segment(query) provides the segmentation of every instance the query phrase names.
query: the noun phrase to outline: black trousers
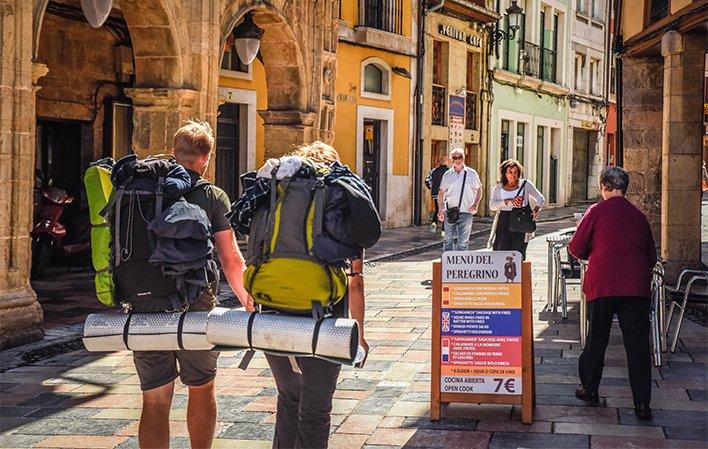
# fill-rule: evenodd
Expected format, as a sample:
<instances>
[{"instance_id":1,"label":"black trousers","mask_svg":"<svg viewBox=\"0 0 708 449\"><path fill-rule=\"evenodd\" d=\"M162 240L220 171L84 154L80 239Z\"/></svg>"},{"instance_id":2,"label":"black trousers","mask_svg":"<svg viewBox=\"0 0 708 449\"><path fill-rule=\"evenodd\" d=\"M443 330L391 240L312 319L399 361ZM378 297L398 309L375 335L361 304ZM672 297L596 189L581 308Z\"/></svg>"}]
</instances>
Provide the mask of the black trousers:
<instances>
[{"instance_id":1,"label":"black trousers","mask_svg":"<svg viewBox=\"0 0 708 449\"><path fill-rule=\"evenodd\" d=\"M617 314L627 357L630 383L635 404L649 404L651 399L650 321L649 317L650 309L650 298L632 297L605 297L588 302L589 330L585 347L579 359L579 375L583 388L590 392L597 392L601 381L604 364L605 353L608 343L614 314Z\"/></svg>"},{"instance_id":2,"label":"black trousers","mask_svg":"<svg viewBox=\"0 0 708 449\"><path fill-rule=\"evenodd\" d=\"M276 422L273 449L327 449L331 422L332 402L341 365L311 357L295 357L302 375L294 372L289 358L266 354L266 358L274 377L278 392Z\"/></svg>"},{"instance_id":3,"label":"black trousers","mask_svg":"<svg viewBox=\"0 0 708 449\"><path fill-rule=\"evenodd\" d=\"M520 252L522 256L522 260L525 260L526 251L528 244L525 242L526 234L522 233L511 232L509 229L510 215L510 211L500 211L495 230L496 232L493 246L493 250L498 251L516 251Z\"/></svg>"}]
</instances>

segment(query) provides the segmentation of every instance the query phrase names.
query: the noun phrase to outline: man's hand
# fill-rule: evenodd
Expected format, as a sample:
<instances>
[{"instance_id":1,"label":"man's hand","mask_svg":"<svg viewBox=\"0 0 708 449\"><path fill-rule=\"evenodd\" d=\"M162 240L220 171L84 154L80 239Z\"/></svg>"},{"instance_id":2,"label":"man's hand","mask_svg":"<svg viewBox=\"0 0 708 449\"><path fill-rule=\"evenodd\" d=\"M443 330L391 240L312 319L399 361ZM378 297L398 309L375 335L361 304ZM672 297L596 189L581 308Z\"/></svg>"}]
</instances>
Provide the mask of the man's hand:
<instances>
[{"instance_id":1,"label":"man's hand","mask_svg":"<svg viewBox=\"0 0 708 449\"><path fill-rule=\"evenodd\" d=\"M478 207L477 205L473 205L467 210L472 214L476 214L477 212Z\"/></svg>"},{"instance_id":2,"label":"man's hand","mask_svg":"<svg viewBox=\"0 0 708 449\"><path fill-rule=\"evenodd\" d=\"M439 222L444 222L445 218L445 216L444 212L439 212L437 217Z\"/></svg>"}]
</instances>

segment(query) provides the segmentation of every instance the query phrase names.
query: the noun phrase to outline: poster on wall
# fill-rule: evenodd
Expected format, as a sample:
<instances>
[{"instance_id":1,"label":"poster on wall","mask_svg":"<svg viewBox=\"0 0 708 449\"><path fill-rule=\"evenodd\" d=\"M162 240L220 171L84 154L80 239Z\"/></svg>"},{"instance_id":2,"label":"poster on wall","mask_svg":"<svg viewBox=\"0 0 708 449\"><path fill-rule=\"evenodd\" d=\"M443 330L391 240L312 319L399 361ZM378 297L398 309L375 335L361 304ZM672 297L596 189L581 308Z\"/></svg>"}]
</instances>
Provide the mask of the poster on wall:
<instances>
[{"instance_id":1,"label":"poster on wall","mask_svg":"<svg viewBox=\"0 0 708 449\"><path fill-rule=\"evenodd\" d=\"M470 393L508 395L518 395L522 393L522 315L521 254L514 251L445 252L442 259L442 293L440 338L441 352L440 393Z\"/></svg>"},{"instance_id":2,"label":"poster on wall","mask_svg":"<svg viewBox=\"0 0 708 449\"><path fill-rule=\"evenodd\" d=\"M465 98L461 96L449 95L449 148L464 148L465 110Z\"/></svg>"}]
</instances>

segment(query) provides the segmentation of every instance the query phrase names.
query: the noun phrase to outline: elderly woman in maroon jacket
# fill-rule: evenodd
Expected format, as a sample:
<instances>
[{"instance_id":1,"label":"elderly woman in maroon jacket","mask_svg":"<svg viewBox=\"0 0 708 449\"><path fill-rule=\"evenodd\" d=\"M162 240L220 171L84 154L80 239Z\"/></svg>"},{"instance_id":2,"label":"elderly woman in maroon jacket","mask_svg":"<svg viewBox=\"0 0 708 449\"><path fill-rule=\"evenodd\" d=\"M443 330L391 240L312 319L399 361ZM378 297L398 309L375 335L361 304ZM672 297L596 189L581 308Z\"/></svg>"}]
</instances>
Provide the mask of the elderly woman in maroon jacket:
<instances>
[{"instance_id":1,"label":"elderly woman in maroon jacket","mask_svg":"<svg viewBox=\"0 0 708 449\"><path fill-rule=\"evenodd\" d=\"M627 356L630 381L635 407L635 413L639 419L648 420L652 417L650 408L651 392L650 329L650 286L652 269L657 260L656 249L649 223L644 214L624 197L630 181L628 175L621 167L606 167L600 175L600 190L603 201L590 207L582 219L569 246L569 251L579 259L588 260L588 268L584 280L583 291L588 302L589 331L585 347L579 359L579 375L582 387L576 390L576 397L594 405L599 405L598 390L602 375L605 352L608 342L614 314L617 313Z\"/></svg>"}]
</instances>

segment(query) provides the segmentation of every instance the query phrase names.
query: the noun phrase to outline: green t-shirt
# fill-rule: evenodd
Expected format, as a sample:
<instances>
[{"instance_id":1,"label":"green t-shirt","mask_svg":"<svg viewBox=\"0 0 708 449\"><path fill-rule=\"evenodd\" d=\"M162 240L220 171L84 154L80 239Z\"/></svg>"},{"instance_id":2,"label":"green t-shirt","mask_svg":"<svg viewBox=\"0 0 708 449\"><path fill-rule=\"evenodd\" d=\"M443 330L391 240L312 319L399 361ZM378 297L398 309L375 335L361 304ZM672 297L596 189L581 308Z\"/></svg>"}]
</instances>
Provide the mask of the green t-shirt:
<instances>
[{"instance_id":1,"label":"green t-shirt","mask_svg":"<svg viewBox=\"0 0 708 449\"><path fill-rule=\"evenodd\" d=\"M212 228L212 233L216 233L227 229L231 229L231 225L225 215L231 210L231 204L228 195L221 189L214 185L210 184L196 189L183 196L187 201L200 207L205 211L210 221ZM189 173L193 180L193 183L202 178L195 172L188 170Z\"/></svg>"}]
</instances>

